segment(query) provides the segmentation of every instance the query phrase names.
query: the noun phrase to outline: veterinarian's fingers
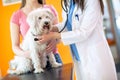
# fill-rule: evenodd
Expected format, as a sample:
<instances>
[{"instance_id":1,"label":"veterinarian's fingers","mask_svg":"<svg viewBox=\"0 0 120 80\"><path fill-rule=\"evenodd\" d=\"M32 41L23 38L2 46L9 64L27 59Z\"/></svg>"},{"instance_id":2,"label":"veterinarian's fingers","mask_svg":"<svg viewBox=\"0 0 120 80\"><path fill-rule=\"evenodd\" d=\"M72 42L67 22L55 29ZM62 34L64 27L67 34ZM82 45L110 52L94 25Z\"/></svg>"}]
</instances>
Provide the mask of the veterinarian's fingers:
<instances>
[{"instance_id":1,"label":"veterinarian's fingers","mask_svg":"<svg viewBox=\"0 0 120 80\"><path fill-rule=\"evenodd\" d=\"M41 36L38 37L38 38L40 42L40 43L44 43L49 41L53 39L53 32L48 33L50 34L45 34Z\"/></svg>"},{"instance_id":2,"label":"veterinarian's fingers","mask_svg":"<svg viewBox=\"0 0 120 80\"><path fill-rule=\"evenodd\" d=\"M46 35L41 35L43 36L38 36L37 40L38 39L40 40L38 41L45 42L48 40L48 36Z\"/></svg>"},{"instance_id":3,"label":"veterinarian's fingers","mask_svg":"<svg viewBox=\"0 0 120 80\"><path fill-rule=\"evenodd\" d=\"M39 42L42 43L48 42L50 40L49 37L44 36L40 38L39 37Z\"/></svg>"}]
</instances>

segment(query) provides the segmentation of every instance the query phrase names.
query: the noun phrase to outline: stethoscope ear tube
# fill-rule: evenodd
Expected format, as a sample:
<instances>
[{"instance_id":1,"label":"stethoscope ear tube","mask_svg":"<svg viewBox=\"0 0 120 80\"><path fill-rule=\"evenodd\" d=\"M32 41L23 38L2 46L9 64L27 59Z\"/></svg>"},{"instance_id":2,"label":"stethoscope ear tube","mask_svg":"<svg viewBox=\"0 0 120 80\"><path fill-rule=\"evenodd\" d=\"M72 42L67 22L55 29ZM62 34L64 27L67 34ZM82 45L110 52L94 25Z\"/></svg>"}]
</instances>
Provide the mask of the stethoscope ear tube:
<instances>
[{"instance_id":1,"label":"stethoscope ear tube","mask_svg":"<svg viewBox=\"0 0 120 80\"><path fill-rule=\"evenodd\" d=\"M68 7L67 9L68 4L67 6L67 1L65 0L61 0L61 6L63 10L67 13L68 13Z\"/></svg>"},{"instance_id":2,"label":"stethoscope ear tube","mask_svg":"<svg viewBox=\"0 0 120 80\"><path fill-rule=\"evenodd\" d=\"M58 32L61 33L66 28L67 22L68 21L68 8L67 8L67 3L66 0L64 0L64 6L63 6L63 0L61 0L61 6L62 6L62 8L66 12L67 19L66 20L63 28ZM65 6L65 7L64 7Z\"/></svg>"},{"instance_id":3,"label":"stethoscope ear tube","mask_svg":"<svg viewBox=\"0 0 120 80\"><path fill-rule=\"evenodd\" d=\"M68 13L66 14L67 16L67 18L65 22L64 27L58 32L60 33L65 29L67 24L68 18Z\"/></svg>"}]
</instances>

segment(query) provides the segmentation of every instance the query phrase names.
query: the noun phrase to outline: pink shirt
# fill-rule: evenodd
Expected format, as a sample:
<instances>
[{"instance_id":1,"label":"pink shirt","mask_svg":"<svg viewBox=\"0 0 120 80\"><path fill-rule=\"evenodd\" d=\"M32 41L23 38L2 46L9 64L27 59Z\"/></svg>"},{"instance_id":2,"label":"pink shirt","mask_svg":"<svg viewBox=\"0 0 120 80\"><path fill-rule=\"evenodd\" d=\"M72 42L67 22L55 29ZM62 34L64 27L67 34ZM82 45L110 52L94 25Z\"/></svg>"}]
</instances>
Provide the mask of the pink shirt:
<instances>
[{"instance_id":1,"label":"pink shirt","mask_svg":"<svg viewBox=\"0 0 120 80\"><path fill-rule=\"evenodd\" d=\"M27 30L28 32L29 27L28 23L26 21L27 16L26 15L20 8L19 10L18 10L15 12L13 14L11 18L11 22L18 25L20 28L20 32L23 38L25 37ZM58 16L56 11L53 6L49 5L44 5L44 8L48 8L52 11L56 18ZM55 49L54 52L55 54L57 51L57 49Z\"/></svg>"}]
</instances>

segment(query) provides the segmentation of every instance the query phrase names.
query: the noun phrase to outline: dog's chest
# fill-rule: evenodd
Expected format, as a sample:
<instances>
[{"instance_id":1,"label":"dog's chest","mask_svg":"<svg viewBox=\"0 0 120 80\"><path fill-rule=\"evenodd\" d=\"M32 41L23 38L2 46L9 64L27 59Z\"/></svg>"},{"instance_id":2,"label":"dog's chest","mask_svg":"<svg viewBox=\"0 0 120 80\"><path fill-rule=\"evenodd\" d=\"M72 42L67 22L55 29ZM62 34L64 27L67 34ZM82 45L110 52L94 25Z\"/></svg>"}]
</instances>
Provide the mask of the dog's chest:
<instances>
[{"instance_id":1,"label":"dog's chest","mask_svg":"<svg viewBox=\"0 0 120 80\"><path fill-rule=\"evenodd\" d=\"M45 42L44 44L38 43L36 41L35 46L35 47L39 52L43 51L42 52L46 50L46 46L47 46Z\"/></svg>"},{"instance_id":2,"label":"dog's chest","mask_svg":"<svg viewBox=\"0 0 120 80\"><path fill-rule=\"evenodd\" d=\"M32 35L30 31L28 31L23 42L21 47L22 47L23 50L31 50L35 49L39 51L42 51L46 49L46 43L42 44L37 41L34 40L35 36Z\"/></svg>"}]
</instances>

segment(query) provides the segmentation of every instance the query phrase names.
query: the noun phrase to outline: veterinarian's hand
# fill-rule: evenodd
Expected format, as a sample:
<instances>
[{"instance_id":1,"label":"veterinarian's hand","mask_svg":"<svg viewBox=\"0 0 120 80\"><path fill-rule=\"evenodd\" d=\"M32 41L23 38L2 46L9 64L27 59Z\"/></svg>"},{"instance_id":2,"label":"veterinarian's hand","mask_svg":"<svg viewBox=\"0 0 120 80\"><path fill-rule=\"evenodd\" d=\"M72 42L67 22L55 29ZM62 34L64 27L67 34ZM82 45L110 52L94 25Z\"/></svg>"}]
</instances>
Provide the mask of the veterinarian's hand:
<instances>
[{"instance_id":1,"label":"veterinarian's hand","mask_svg":"<svg viewBox=\"0 0 120 80\"><path fill-rule=\"evenodd\" d=\"M42 43L49 42L47 41L59 39L61 38L60 33L55 32L51 32L48 34L43 35L37 39L40 41L38 42Z\"/></svg>"},{"instance_id":2,"label":"veterinarian's hand","mask_svg":"<svg viewBox=\"0 0 120 80\"><path fill-rule=\"evenodd\" d=\"M46 53L49 53L55 49L57 44L57 42L54 38L53 40L50 40L47 45L46 51L48 52Z\"/></svg>"},{"instance_id":3,"label":"veterinarian's hand","mask_svg":"<svg viewBox=\"0 0 120 80\"><path fill-rule=\"evenodd\" d=\"M53 39L54 39L54 32L50 32L49 34L45 34L39 37L38 38L38 39L40 43L44 43L49 41Z\"/></svg>"}]
</instances>

